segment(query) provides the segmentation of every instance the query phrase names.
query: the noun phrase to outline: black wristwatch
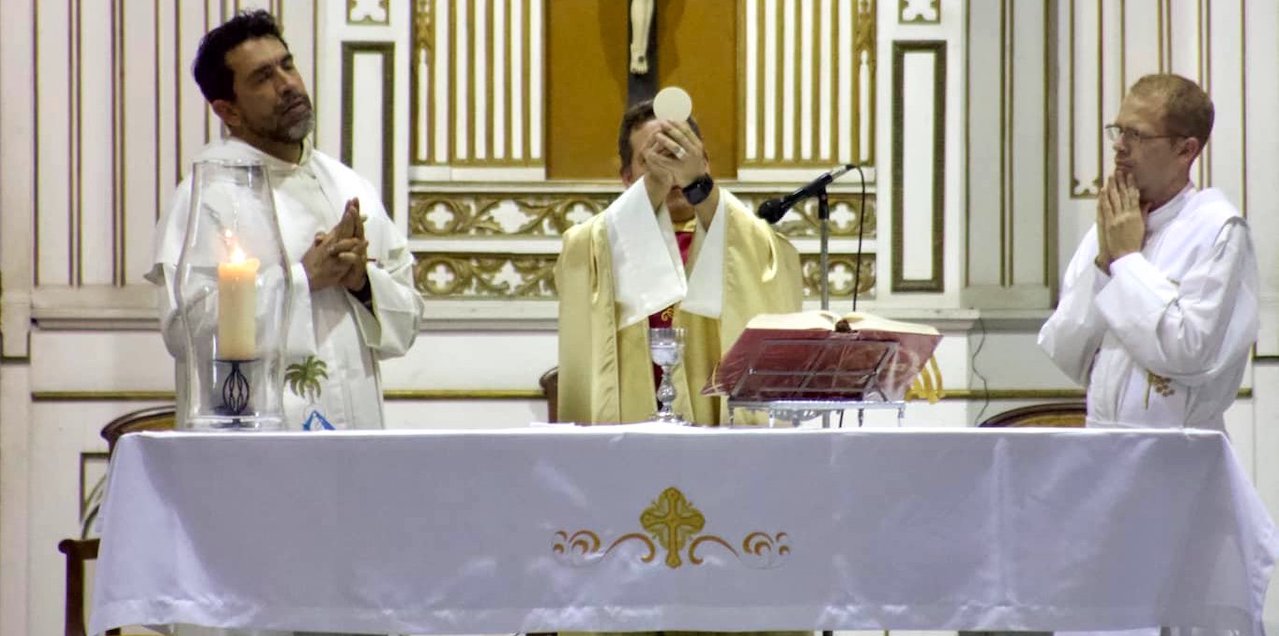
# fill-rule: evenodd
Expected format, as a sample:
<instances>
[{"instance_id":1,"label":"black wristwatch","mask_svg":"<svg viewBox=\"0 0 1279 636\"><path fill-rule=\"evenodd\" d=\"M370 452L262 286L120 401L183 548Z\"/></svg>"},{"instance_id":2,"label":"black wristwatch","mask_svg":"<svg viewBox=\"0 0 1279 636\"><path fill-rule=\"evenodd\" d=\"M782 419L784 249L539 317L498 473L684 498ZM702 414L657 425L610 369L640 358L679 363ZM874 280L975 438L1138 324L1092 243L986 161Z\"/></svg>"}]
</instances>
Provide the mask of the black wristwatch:
<instances>
[{"instance_id":1,"label":"black wristwatch","mask_svg":"<svg viewBox=\"0 0 1279 636\"><path fill-rule=\"evenodd\" d=\"M709 174L705 174L690 183L681 189L688 203L695 206L706 200L710 195L714 186L714 182Z\"/></svg>"}]
</instances>

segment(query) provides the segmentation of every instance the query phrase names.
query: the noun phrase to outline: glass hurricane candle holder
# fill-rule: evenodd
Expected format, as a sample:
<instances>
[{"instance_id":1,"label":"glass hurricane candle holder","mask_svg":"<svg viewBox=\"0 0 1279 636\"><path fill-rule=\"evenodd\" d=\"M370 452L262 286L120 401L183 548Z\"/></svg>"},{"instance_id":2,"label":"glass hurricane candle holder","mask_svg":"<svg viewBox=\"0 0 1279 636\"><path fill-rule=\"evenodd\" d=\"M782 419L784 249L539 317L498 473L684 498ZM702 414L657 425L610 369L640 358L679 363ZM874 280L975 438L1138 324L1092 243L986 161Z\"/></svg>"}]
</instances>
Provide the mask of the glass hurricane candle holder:
<instances>
[{"instance_id":1,"label":"glass hurricane candle holder","mask_svg":"<svg viewBox=\"0 0 1279 636\"><path fill-rule=\"evenodd\" d=\"M292 282L265 168L259 162L206 160L194 164L190 207L184 242L176 272L175 299L185 340L184 357L178 362L185 365L185 408L179 408L179 427L195 429L273 430L283 428L283 377Z\"/></svg>"}]
</instances>

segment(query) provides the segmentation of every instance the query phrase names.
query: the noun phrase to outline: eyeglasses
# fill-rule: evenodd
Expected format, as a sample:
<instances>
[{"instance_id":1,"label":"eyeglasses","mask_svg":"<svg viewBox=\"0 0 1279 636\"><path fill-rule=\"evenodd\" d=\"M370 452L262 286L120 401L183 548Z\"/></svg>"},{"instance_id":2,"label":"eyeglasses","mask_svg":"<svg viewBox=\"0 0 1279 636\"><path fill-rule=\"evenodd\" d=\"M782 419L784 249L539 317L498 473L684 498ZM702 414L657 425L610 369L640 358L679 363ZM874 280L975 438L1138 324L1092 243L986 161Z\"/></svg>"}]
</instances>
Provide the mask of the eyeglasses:
<instances>
[{"instance_id":1,"label":"eyeglasses","mask_svg":"<svg viewBox=\"0 0 1279 636\"><path fill-rule=\"evenodd\" d=\"M1139 144L1147 140L1166 138L1182 138L1186 136L1182 135L1156 135L1146 134L1134 129L1121 126L1117 124L1110 124L1103 127L1106 137L1113 142L1122 139L1124 143L1135 144Z\"/></svg>"}]
</instances>

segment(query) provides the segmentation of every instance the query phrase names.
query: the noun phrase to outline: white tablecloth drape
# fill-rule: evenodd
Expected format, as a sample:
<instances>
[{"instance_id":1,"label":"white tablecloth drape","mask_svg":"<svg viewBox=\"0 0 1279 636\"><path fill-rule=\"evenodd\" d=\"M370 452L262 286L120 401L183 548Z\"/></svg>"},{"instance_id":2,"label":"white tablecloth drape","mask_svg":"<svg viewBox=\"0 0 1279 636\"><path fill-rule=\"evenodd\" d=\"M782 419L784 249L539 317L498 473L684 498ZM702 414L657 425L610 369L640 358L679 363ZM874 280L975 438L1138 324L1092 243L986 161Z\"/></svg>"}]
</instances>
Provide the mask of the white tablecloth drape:
<instances>
[{"instance_id":1,"label":"white tablecloth drape","mask_svg":"<svg viewBox=\"0 0 1279 636\"><path fill-rule=\"evenodd\" d=\"M458 634L553 630L962 629L1122 629L1155 626L1225 628L1260 635L1263 598L1279 542L1271 520L1221 433L1200 431L904 429L823 431L597 427L493 431L347 432L259 434L149 433L125 437L115 451L104 509L91 621L94 634L114 625L180 622L224 627Z\"/></svg>"}]
</instances>

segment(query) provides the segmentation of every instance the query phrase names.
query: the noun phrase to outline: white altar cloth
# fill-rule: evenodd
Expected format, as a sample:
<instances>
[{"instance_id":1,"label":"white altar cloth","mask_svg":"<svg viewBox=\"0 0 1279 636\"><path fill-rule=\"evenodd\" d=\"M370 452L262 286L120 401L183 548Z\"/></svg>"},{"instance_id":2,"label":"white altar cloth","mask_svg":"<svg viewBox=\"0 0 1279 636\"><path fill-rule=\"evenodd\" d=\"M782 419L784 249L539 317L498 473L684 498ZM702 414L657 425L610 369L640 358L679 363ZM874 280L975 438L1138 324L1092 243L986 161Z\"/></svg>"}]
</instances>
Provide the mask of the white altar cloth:
<instances>
[{"instance_id":1,"label":"white altar cloth","mask_svg":"<svg viewBox=\"0 0 1279 636\"><path fill-rule=\"evenodd\" d=\"M497 431L266 433L150 433L127 436L118 444L110 472L90 625L93 634L114 625L180 622L225 627L455 634L561 630L950 629L1122 629L1155 626L1227 628L1260 635L1263 600L1278 543L1271 520L1222 434L1207 431L903 429L821 431L555 427Z\"/></svg>"}]
</instances>

